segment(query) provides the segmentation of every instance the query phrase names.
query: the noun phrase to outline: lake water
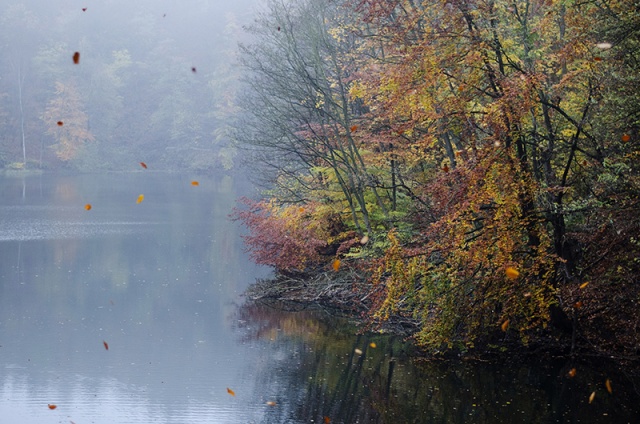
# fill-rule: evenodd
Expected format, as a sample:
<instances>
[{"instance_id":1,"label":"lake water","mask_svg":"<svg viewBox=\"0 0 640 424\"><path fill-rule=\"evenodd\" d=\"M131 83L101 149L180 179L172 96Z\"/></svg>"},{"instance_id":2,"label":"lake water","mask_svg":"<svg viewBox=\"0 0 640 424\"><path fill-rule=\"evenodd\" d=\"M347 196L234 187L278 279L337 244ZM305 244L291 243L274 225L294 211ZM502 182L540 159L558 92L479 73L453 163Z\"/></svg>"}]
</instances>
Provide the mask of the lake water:
<instances>
[{"instance_id":1,"label":"lake water","mask_svg":"<svg viewBox=\"0 0 640 424\"><path fill-rule=\"evenodd\" d=\"M0 177L0 422L29 424L200 423L621 423L639 423L640 398L628 371L595 361L570 360L535 363L426 362L410 358L411 346L401 339L377 334L359 334L347 321L326 310L244 302L242 292L257 278L269 276L269 270L252 265L242 246L241 229L227 218L237 198L250 190L228 178L200 178L196 187L188 176L141 172L108 175ZM612 381L612 394L604 386L607 378ZM571 368L578 369L575 378L566 377ZM141 193L145 200L135 203Z\"/></svg>"}]
</instances>

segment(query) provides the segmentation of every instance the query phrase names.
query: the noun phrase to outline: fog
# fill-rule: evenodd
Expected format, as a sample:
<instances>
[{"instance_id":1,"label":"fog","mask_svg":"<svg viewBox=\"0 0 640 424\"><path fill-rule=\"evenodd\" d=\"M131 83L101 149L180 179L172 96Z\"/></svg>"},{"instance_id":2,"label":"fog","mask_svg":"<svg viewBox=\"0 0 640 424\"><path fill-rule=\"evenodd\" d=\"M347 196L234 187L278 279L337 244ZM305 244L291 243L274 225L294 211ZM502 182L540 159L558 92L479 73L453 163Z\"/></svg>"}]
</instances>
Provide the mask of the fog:
<instances>
[{"instance_id":1,"label":"fog","mask_svg":"<svg viewBox=\"0 0 640 424\"><path fill-rule=\"evenodd\" d=\"M186 1L152 0L71 1L51 2L42 0L6 2L0 6L0 169L68 169L84 171L127 170L142 160L153 170L187 169L197 171L231 170L234 166L235 152L228 139L228 128L234 118L238 74L234 65L237 44L245 37L242 26L253 18L257 0L222 1L191 0ZM72 59L75 52L79 53L78 64Z\"/></svg>"}]
</instances>

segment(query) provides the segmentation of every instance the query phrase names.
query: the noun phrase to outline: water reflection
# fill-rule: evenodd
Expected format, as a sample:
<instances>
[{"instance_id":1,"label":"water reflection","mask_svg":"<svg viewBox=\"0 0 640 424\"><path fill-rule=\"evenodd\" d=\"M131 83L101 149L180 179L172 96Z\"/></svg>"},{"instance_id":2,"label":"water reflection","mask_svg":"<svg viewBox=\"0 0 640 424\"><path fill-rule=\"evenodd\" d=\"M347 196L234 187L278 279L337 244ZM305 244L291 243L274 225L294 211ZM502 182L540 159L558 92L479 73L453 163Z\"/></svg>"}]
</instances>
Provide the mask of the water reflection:
<instances>
[{"instance_id":1,"label":"water reflection","mask_svg":"<svg viewBox=\"0 0 640 424\"><path fill-rule=\"evenodd\" d=\"M264 417L263 423L294 423L325 422L325 417L332 423L571 423L585 422L594 423L635 423L640 416L639 395L626 375L605 363L556 361L552 362L509 361L498 364L474 361L427 361L410 359L411 346L400 338L373 334L352 335L357 331L347 320L338 318L330 311L317 310L283 311L282 305L256 303L243 305L239 313L239 323L245 339L268 345L268 361L263 362L256 379L262 397L276 399L280 407ZM613 395L608 393L604 385L607 376L618 383ZM581 370L573 379L567 378L567 372L573 366ZM597 394L596 401L589 405L589 394L595 390Z\"/></svg>"}]
</instances>

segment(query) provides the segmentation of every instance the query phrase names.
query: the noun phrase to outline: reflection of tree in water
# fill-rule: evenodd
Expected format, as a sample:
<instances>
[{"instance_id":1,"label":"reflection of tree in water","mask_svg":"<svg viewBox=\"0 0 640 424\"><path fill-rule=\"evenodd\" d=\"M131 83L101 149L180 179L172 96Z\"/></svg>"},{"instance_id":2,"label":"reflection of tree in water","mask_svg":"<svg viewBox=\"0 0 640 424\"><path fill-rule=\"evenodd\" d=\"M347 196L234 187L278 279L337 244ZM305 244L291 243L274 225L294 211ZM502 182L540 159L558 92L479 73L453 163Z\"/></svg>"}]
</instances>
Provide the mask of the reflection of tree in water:
<instances>
[{"instance_id":1,"label":"reflection of tree in water","mask_svg":"<svg viewBox=\"0 0 640 424\"><path fill-rule=\"evenodd\" d=\"M368 334L354 335L356 331L347 320L334 316L330 311L289 307L287 311L279 305L249 303L240 308L237 318L246 341L265 343L263 361L255 377L260 399L276 401L278 405L267 409L262 423L324 423L327 416L331 423L481 423L520 422L535 423L558 422L637 422L639 394L633 390L633 382L615 370L605 369L603 364L580 363L515 361L496 363L449 361L418 361L407 358L408 344L398 337ZM611 396L604 387L605 375L616 382L616 391ZM574 366L580 367L580 374L571 380L565 374ZM597 402L588 403L589 393L597 391Z\"/></svg>"}]
</instances>

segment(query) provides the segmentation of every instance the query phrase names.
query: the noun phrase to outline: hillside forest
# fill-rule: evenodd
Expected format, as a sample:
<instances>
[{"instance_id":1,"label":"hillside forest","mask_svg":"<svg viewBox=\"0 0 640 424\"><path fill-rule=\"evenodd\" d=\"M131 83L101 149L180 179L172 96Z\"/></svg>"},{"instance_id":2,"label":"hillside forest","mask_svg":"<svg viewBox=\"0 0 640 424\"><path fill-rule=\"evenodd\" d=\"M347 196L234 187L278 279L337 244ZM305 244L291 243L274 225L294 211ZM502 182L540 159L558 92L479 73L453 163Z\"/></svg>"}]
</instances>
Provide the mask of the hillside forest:
<instances>
[{"instance_id":1,"label":"hillside forest","mask_svg":"<svg viewBox=\"0 0 640 424\"><path fill-rule=\"evenodd\" d=\"M640 148L640 8L631 0L269 0L247 29L252 41L239 46L243 88L233 134L244 156L261 165L259 177L267 189L262 200L245 199L233 215L251 230L244 239L256 262L276 267L280 277L266 285L305 294L324 281L313 296L360 311L377 328L395 321L412 327L416 342L430 352L483 350L504 351L515 346L636 359L640 348Z\"/></svg>"},{"instance_id":2,"label":"hillside forest","mask_svg":"<svg viewBox=\"0 0 640 424\"><path fill-rule=\"evenodd\" d=\"M232 169L236 157L228 133L234 110L234 99L237 87L237 73L233 72L237 44L243 37L242 25L252 17L254 0L241 0L230 4L226 2L192 1L182 4L169 0L129 2L121 0L48 2L36 0L3 1L0 7L0 169L95 171L135 169L138 161L145 160L153 171L158 169L207 171ZM79 54L76 64L74 59L75 51Z\"/></svg>"}]
</instances>

